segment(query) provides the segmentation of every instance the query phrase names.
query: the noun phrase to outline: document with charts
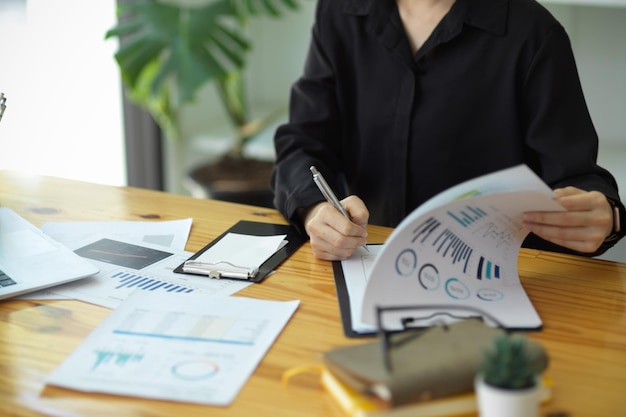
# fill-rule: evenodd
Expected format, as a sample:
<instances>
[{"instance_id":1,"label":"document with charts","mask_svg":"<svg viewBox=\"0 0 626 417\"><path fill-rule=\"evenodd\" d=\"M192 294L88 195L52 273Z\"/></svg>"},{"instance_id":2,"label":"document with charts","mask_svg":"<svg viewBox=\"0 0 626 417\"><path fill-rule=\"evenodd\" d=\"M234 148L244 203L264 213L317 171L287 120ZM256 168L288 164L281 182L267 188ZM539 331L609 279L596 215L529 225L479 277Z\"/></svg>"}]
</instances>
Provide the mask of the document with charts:
<instances>
[{"instance_id":1,"label":"document with charts","mask_svg":"<svg viewBox=\"0 0 626 417\"><path fill-rule=\"evenodd\" d=\"M274 301L245 298L183 293L171 294L144 292L134 292L100 324L63 363L47 377L46 383L76 390L220 406L226 406L231 403L298 307L299 301Z\"/></svg>"},{"instance_id":2,"label":"document with charts","mask_svg":"<svg viewBox=\"0 0 626 417\"><path fill-rule=\"evenodd\" d=\"M201 292L205 294L222 295L230 295L250 285L250 282L221 279L219 280L198 276L177 274L173 270L191 256L191 252L173 249L143 241L138 242L106 237L99 237L95 235L87 237L84 241L68 239L62 242L79 255L87 259L99 268L99 272L92 276L85 278L80 282L65 284L55 287L48 291L50 297L59 296L63 298L75 299L110 308L115 308L134 291L169 294Z\"/></svg>"},{"instance_id":3,"label":"document with charts","mask_svg":"<svg viewBox=\"0 0 626 417\"><path fill-rule=\"evenodd\" d=\"M419 207L402 221L389 237L374 260L362 259L364 254L360 252L343 265L344 274L351 262L367 265L367 279L362 290L362 299L349 302L360 302L360 313L354 314L360 325L377 329L377 307L387 308L381 315L385 329L398 330L407 325L427 326L435 322L450 322L462 317L481 315L489 322L511 329L539 329L542 323L519 280L517 265L519 250L528 231L522 227L522 214L526 211L560 211L564 210L555 200L549 187L524 164L462 183L443 192Z\"/></svg>"}]
</instances>

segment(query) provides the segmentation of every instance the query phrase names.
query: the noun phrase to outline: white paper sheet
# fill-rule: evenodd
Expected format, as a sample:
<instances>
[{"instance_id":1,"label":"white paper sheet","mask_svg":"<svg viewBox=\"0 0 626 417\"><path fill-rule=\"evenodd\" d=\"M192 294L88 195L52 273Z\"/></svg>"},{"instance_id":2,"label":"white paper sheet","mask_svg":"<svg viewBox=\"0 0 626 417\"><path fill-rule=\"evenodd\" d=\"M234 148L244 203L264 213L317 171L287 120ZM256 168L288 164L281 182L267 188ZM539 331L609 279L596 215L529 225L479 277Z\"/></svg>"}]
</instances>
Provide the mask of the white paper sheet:
<instances>
[{"instance_id":1,"label":"white paper sheet","mask_svg":"<svg viewBox=\"0 0 626 417\"><path fill-rule=\"evenodd\" d=\"M102 236L127 241L145 242L183 251L186 245L192 224L192 218L164 221L88 221L66 222L47 222L42 225L42 231L67 247L76 248L83 243ZM18 297L24 299L35 299L39 300L50 299L66 299L72 297L61 293L60 286L56 292L54 288L29 293Z\"/></svg>"},{"instance_id":2,"label":"white paper sheet","mask_svg":"<svg viewBox=\"0 0 626 417\"><path fill-rule=\"evenodd\" d=\"M208 265L215 266L223 265L226 269L233 268L252 268L259 267L287 243L285 235L261 236L240 234L238 233L228 233L206 251L200 254L194 261Z\"/></svg>"},{"instance_id":3,"label":"white paper sheet","mask_svg":"<svg viewBox=\"0 0 626 417\"><path fill-rule=\"evenodd\" d=\"M120 252L118 257L114 257L105 262L89 258L100 270L98 274L78 281L21 296L26 299L76 299L110 308L114 308L133 291L170 292L201 292L207 294L230 295L250 285L248 282L236 282L229 280L218 280L195 276L173 273L174 269L190 257L193 253L184 251L193 219L165 221L109 221L87 222L47 222L41 227L44 232L59 242L74 250L104 239L120 243L107 248L110 253ZM124 264L124 259L133 259L127 254L121 254L128 249L116 247L120 245L131 245L139 247L138 251L151 252L161 252L165 255L144 266Z\"/></svg>"},{"instance_id":4,"label":"white paper sheet","mask_svg":"<svg viewBox=\"0 0 626 417\"><path fill-rule=\"evenodd\" d=\"M136 292L125 301L87 337L85 341L46 379L46 383L77 390L221 406L229 406L299 305L299 301L280 302L237 297L208 296L201 294L173 294Z\"/></svg>"},{"instance_id":5,"label":"white paper sheet","mask_svg":"<svg viewBox=\"0 0 626 417\"><path fill-rule=\"evenodd\" d=\"M48 299L61 298L75 299L111 308L115 308L132 293L138 291L155 293L200 292L205 294L230 295L252 284L251 282L222 279L220 280L202 276L174 273L173 270L187 260L194 253L166 248L144 242L140 243L92 236L86 241L82 242L74 240L62 242L80 255L88 259L99 268L99 273L91 277L48 289L45 293ZM39 299L39 293L28 294L29 299Z\"/></svg>"},{"instance_id":6,"label":"white paper sheet","mask_svg":"<svg viewBox=\"0 0 626 417\"><path fill-rule=\"evenodd\" d=\"M527 166L518 166L463 183L444 192L413 211L392 233L374 262L362 301L361 321L370 325L376 325L376 311L378 307L393 307L398 312L386 312L383 320L385 327L391 329L402 328L402 319L409 318L417 325L428 325L434 322L457 320L448 315L438 315L430 319L433 313L444 312L463 317L477 315L466 308L479 309L489 323L493 317L504 327L515 329L538 329L542 322L527 296L520 282L517 270L518 252L528 232L522 225L522 214L526 211L560 211L564 210L554 199L552 191ZM421 311L408 309L404 307L423 307Z\"/></svg>"},{"instance_id":7,"label":"white paper sheet","mask_svg":"<svg viewBox=\"0 0 626 417\"><path fill-rule=\"evenodd\" d=\"M360 320L364 295L368 279L376 257L382 249L384 245L368 245L369 253L360 247L350 258L341 261L345 283L349 298L350 314L352 325L352 330L358 333L372 333L378 331L375 326L366 324Z\"/></svg>"},{"instance_id":8,"label":"white paper sheet","mask_svg":"<svg viewBox=\"0 0 626 417\"><path fill-rule=\"evenodd\" d=\"M162 221L91 221L69 222L47 222L43 224L41 229L47 234L56 240L63 243L67 246L75 246L74 242L83 242L92 238L102 236L129 241L144 242L163 246L175 249L184 250L188 239L192 223L192 218L178 220Z\"/></svg>"}]
</instances>

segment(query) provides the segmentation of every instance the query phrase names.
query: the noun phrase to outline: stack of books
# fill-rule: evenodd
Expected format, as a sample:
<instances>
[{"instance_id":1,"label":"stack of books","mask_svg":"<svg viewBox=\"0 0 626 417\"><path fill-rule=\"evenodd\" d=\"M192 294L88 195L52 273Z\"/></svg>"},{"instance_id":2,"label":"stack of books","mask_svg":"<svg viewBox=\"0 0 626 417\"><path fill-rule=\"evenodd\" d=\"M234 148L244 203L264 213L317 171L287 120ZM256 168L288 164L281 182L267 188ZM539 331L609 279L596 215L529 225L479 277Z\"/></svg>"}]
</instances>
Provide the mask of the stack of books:
<instances>
[{"instance_id":1,"label":"stack of books","mask_svg":"<svg viewBox=\"0 0 626 417\"><path fill-rule=\"evenodd\" d=\"M373 394L365 394L354 389L341 380L326 368L322 370L321 379L322 385L348 416L357 417L432 417L461 415L476 412L477 408L476 398L473 392L437 399L418 401L406 404L395 406Z\"/></svg>"},{"instance_id":2,"label":"stack of books","mask_svg":"<svg viewBox=\"0 0 626 417\"><path fill-rule=\"evenodd\" d=\"M321 377L322 385L349 417L430 417L475 414L477 406L474 390L474 379L483 357L483 352L496 334L502 330L491 328L476 320L466 320L443 327L435 327L425 330L399 333L390 338L386 345L380 340L331 350L323 355L324 367ZM547 368L547 355L540 344L530 341L530 348L537 350ZM550 398L550 386L544 380L542 397L544 401Z\"/></svg>"}]
</instances>

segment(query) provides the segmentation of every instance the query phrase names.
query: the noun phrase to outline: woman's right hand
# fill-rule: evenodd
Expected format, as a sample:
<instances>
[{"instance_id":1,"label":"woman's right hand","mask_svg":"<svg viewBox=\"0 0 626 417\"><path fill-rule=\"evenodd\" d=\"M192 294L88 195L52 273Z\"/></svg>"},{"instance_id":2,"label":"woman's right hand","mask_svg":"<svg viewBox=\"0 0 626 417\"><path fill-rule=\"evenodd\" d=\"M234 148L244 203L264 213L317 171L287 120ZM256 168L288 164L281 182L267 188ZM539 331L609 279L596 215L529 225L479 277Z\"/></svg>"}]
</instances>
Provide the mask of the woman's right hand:
<instances>
[{"instance_id":1,"label":"woman's right hand","mask_svg":"<svg viewBox=\"0 0 626 417\"><path fill-rule=\"evenodd\" d=\"M320 259L329 260L338 260L345 259L351 256L357 248L367 243L367 225L369 217L369 212L363 201L359 197L352 195L340 201L350 218L346 218L328 202L321 202L301 211L301 216L306 231L309 236L312 249L315 256Z\"/></svg>"}]
</instances>

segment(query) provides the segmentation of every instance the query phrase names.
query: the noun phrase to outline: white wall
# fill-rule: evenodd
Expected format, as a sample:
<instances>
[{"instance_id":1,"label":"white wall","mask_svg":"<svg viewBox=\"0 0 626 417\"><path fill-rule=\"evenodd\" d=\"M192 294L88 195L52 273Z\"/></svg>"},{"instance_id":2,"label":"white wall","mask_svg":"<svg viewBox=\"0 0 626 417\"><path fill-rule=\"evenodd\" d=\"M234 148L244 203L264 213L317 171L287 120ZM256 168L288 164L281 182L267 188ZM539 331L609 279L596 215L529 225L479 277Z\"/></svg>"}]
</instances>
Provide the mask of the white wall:
<instances>
[{"instance_id":1,"label":"white wall","mask_svg":"<svg viewBox=\"0 0 626 417\"><path fill-rule=\"evenodd\" d=\"M562 23L570 36L587 102L593 119L602 142L626 144L626 82L626 13L626 7L578 6L553 4L549 0L545 5ZM626 6L626 1L621 2Z\"/></svg>"},{"instance_id":2,"label":"white wall","mask_svg":"<svg viewBox=\"0 0 626 417\"><path fill-rule=\"evenodd\" d=\"M113 56L116 46L114 41L104 41L104 34L115 22L115 0L86 1L82 0L0 0L0 28L3 36L0 45L0 90L7 96L7 109L0 125L0 169L15 170L115 185L125 185L126 181L123 143L120 84L119 75Z\"/></svg>"}]
</instances>

